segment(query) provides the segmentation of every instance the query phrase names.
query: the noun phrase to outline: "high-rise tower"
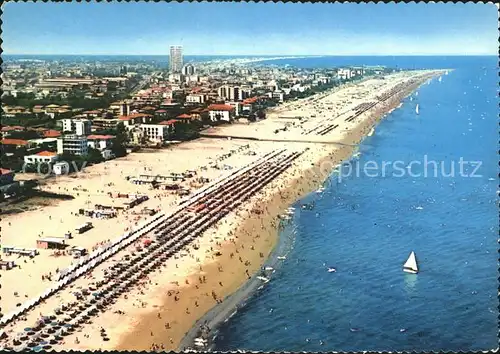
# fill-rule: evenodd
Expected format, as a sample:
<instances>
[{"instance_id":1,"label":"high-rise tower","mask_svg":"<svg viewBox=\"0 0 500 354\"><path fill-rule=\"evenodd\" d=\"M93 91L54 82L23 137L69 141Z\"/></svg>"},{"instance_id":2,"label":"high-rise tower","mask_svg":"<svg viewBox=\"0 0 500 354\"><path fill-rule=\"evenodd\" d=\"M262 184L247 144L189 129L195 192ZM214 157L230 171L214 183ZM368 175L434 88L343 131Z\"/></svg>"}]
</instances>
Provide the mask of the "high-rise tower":
<instances>
[{"instance_id":1,"label":"high-rise tower","mask_svg":"<svg viewBox=\"0 0 500 354\"><path fill-rule=\"evenodd\" d=\"M175 73L180 73L182 69L183 65L183 63L182 46L170 46L170 56L169 58L170 72Z\"/></svg>"}]
</instances>

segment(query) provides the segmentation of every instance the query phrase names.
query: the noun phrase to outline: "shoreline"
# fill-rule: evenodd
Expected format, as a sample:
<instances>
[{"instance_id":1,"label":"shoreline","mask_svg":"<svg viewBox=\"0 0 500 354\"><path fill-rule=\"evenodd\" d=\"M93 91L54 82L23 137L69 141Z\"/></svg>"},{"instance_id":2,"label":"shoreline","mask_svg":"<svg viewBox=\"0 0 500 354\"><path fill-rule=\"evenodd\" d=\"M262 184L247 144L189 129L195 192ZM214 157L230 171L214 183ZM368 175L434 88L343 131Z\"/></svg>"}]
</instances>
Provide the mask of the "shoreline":
<instances>
[{"instance_id":1,"label":"shoreline","mask_svg":"<svg viewBox=\"0 0 500 354\"><path fill-rule=\"evenodd\" d=\"M78 223L77 216L68 212L92 201L102 203L108 198L106 191L114 192L145 193L151 197L144 206L155 207L168 215L184 204L184 199L159 190L155 191L128 183L123 177L154 170L158 174L178 172L178 166L196 170L213 183L228 175L219 168L202 169L208 162L227 159L219 153L230 151L234 156L223 162L237 169L250 170L243 179L261 179L261 173L253 174L251 166L260 159L275 151L294 151L299 157L283 166L283 170L266 185L248 198L240 207L230 208L228 214L196 237L196 242L174 253L161 263L161 269L150 274L124 295L117 298L96 318L65 338L60 347L78 350L173 350L188 343L189 334L196 335L197 324L210 316L215 328L260 287L259 273L263 265L274 265L286 244L278 235L279 216L290 205L321 186L330 175L335 165L351 156L370 129L406 96L435 75L436 70L391 76L385 81L377 79L368 83L359 83L343 90L319 94L302 102L292 102L290 106L271 113L268 119L242 130L244 136L257 136L265 140L254 142L232 141L228 139L199 139L158 154L142 154L127 157L112 164L91 167L79 180L61 178L47 190L65 190L77 197L73 201L50 208L50 215L35 215L43 225L51 224L51 232L63 232L68 226L62 219ZM88 248L100 240L111 234L137 223L142 217L135 211L118 215L118 219L103 221L95 220L96 227L83 238L77 238L76 243ZM111 263L123 261L123 253L132 252L131 247L104 263L57 295L40 305L41 311L49 313L58 301L72 299L71 287L89 287ZM13 281L18 274L27 277L39 277L41 272L66 263L65 258L51 259L49 252L42 252L44 270L38 265L29 265L6 275ZM281 114L307 116L304 122L284 123L279 120ZM191 198L211 187L183 181L194 193ZM99 329L106 326L109 338L99 342ZM39 290L28 289L20 282L19 288L26 297ZM9 326L8 333L24 328L20 320ZM9 223L10 240L17 242L15 225ZM27 247L37 237L28 233L21 246ZM273 132L279 124L290 128L286 134ZM235 126L228 126L216 131L230 135ZM380 87L393 88L382 96L377 96ZM317 129L305 129L312 124L322 129L311 135L304 136ZM3 291L11 305L15 304L16 298ZM314 119L319 111L317 105L323 107L323 118ZM33 321L37 314L32 313L21 321ZM341 126L326 137L322 132L337 127ZM32 212L11 220L32 217ZM188 211L186 217L199 218L196 214ZM96 181L104 190L94 190ZM43 291L44 282L34 283ZM168 165L157 164L162 160L171 161ZM209 199L215 204L226 199ZM371 105L375 99L381 104Z\"/></svg>"},{"instance_id":2,"label":"shoreline","mask_svg":"<svg viewBox=\"0 0 500 354\"><path fill-rule=\"evenodd\" d=\"M265 285L257 277L261 272L256 272L249 280L245 282L234 292L225 297L222 303L216 305L201 317L186 334L181 341L176 351L180 352L189 349L195 349L194 340L202 334L201 326L206 325L209 329L203 333L203 338L208 339L208 345L201 350L213 350L215 345L212 341L216 338L221 326L228 321L239 310L243 308L251 297L257 296L259 291ZM415 92L429 79L434 78L436 73L428 78L400 92L390 99L390 103L385 112L372 112L353 132L355 142L345 141L351 139L345 138L341 142L347 144L343 146L343 154L333 159L331 154L316 161L305 173L309 175L326 163L330 164L332 168L319 180L322 186L331 175L334 165L339 164L350 158L364 140L373 134L369 133L388 115L403 105L403 100ZM262 270L266 265L274 268L282 251L291 248L293 240L282 236L282 230L274 226L274 230L276 241L268 258L264 260L260 268ZM290 192L297 195L286 202L282 202L279 207L281 212L315 191L316 178L321 176L314 175L310 184L294 185L288 187ZM267 228L272 228L273 226L268 223ZM273 277L268 277L271 281ZM296 193L299 187L300 191Z\"/></svg>"}]
</instances>

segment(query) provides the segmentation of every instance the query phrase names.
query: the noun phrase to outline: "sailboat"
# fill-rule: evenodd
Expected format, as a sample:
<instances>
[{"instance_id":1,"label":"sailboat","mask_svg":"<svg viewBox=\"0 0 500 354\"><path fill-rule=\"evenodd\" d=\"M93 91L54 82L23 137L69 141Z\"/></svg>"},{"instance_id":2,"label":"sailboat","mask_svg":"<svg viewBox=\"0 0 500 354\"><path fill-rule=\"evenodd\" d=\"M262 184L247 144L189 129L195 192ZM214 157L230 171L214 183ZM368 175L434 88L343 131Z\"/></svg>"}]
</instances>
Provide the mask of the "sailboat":
<instances>
[{"instance_id":1,"label":"sailboat","mask_svg":"<svg viewBox=\"0 0 500 354\"><path fill-rule=\"evenodd\" d=\"M417 274L418 272L418 268L415 254L412 250L409 257L403 266L403 271L408 273Z\"/></svg>"},{"instance_id":2,"label":"sailboat","mask_svg":"<svg viewBox=\"0 0 500 354\"><path fill-rule=\"evenodd\" d=\"M416 110L416 114L419 114L419 106L417 103L416 107L415 112Z\"/></svg>"}]
</instances>

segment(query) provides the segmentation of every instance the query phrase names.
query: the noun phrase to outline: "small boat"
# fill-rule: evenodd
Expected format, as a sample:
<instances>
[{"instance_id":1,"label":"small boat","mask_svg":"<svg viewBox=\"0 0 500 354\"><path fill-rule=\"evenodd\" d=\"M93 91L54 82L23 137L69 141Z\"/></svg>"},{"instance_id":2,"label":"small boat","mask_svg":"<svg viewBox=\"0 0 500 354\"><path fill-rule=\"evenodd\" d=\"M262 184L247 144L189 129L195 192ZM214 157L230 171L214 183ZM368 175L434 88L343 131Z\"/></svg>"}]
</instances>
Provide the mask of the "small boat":
<instances>
[{"instance_id":1,"label":"small boat","mask_svg":"<svg viewBox=\"0 0 500 354\"><path fill-rule=\"evenodd\" d=\"M257 279L261 280L266 283L270 281L268 278L261 276L257 276Z\"/></svg>"},{"instance_id":2,"label":"small boat","mask_svg":"<svg viewBox=\"0 0 500 354\"><path fill-rule=\"evenodd\" d=\"M411 95L410 97L410 101L413 101L413 97Z\"/></svg>"},{"instance_id":3,"label":"small boat","mask_svg":"<svg viewBox=\"0 0 500 354\"><path fill-rule=\"evenodd\" d=\"M336 272L336 269L334 268L328 268L328 271L329 273Z\"/></svg>"},{"instance_id":4,"label":"small boat","mask_svg":"<svg viewBox=\"0 0 500 354\"><path fill-rule=\"evenodd\" d=\"M417 103L416 107L415 112L416 110L416 114L419 114L419 106Z\"/></svg>"},{"instance_id":5,"label":"small boat","mask_svg":"<svg viewBox=\"0 0 500 354\"><path fill-rule=\"evenodd\" d=\"M418 272L418 268L415 254L412 250L409 257L403 266L403 271L408 273L417 274Z\"/></svg>"},{"instance_id":6,"label":"small boat","mask_svg":"<svg viewBox=\"0 0 500 354\"><path fill-rule=\"evenodd\" d=\"M281 260L285 260L287 258L284 256L278 256L277 259Z\"/></svg>"},{"instance_id":7,"label":"small boat","mask_svg":"<svg viewBox=\"0 0 500 354\"><path fill-rule=\"evenodd\" d=\"M442 81L442 77L440 76L438 80L440 83Z\"/></svg>"},{"instance_id":8,"label":"small boat","mask_svg":"<svg viewBox=\"0 0 500 354\"><path fill-rule=\"evenodd\" d=\"M320 187L316 192L317 193L322 193L324 191L324 187Z\"/></svg>"},{"instance_id":9,"label":"small boat","mask_svg":"<svg viewBox=\"0 0 500 354\"><path fill-rule=\"evenodd\" d=\"M374 134L375 130L373 127L368 134L368 136L372 136Z\"/></svg>"},{"instance_id":10,"label":"small boat","mask_svg":"<svg viewBox=\"0 0 500 354\"><path fill-rule=\"evenodd\" d=\"M269 271L273 270L275 268L268 266L267 265L264 269L264 270Z\"/></svg>"}]
</instances>

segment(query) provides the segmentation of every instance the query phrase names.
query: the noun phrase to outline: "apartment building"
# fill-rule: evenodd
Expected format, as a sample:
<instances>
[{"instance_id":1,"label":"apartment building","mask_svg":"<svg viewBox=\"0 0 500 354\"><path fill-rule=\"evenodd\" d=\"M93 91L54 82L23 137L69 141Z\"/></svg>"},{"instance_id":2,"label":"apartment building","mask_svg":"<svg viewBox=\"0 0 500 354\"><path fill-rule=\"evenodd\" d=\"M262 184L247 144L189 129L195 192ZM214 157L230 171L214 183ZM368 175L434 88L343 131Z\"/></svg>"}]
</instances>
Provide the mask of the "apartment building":
<instances>
[{"instance_id":1,"label":"apartment building","mask_svg":"<svg viewBox=\"0 0 500 354\"><path fill-rule=\"evenodd\" d=\"M186 96L186 103L191 104L201 104L205 103L206 99L206 96L203 94L190 94Z\"/></svg>"},{"instance_id":2,"label":"apartment building","mask_svg":"<svg viewBox=\"0 0 500 354\"><path fill-rule=\"evenodd\" d=\"M88 141L87 137L83 136L73 135L65 135L65 136L58 138L57 145L57 153L60 154L66 153L76 155L86 155L88 152Z\"/></svg>"},{"instance_id":3,"label":"apartment building","mask_svg":"<svg viewBox=\"0 0 500 354\"><path fill-rule=\"evenodd\" d=\"M75 135L83 136L87 135L91 133L91 121L86 119L63 119L62 122L62 128L63 132L69 132L77 134Z\"/></svg>"},{"instance_id":4,"label":"apartment building","mask_svg":"<svg viewBox=\"0 0 500 354\"><path fill-rule=\"evenodd\" d=\"M146 124L152 121L152 115L148 114L136 113L135 114L131 114L127 116L120 116L119 119L125 126L126 127L131 127L138 124Z\"/></svg>"},{"instance_id":5,"label":"apartment building","mask_svg":"<svg viewBox=\"0 0 500 354\"><path fill-rule=\"evenodd\" d=\"M183 59L182 46L177 46L173 45L175 46L170 46L170 54L169 61L170 71L173 73L180 73L182 69L183 65Z\"/></svg>"},{"instance_id":6,"label":"apartment building","mask_svg":"<svg viewBox=\"0 0 500 354\"><path fill-rule=\"evenodd\" d=\"M35 164L47 163L52 165L56 162L58 158L56 152L42 151L36 154L24 156L24 162L27 164Z\"/></svg>"},{"instance_id":7,"label":"apartment building","mask_svg":"<svg viewBox=\"0 0 500 354\"><path fill-rule=\"evenodd\" d=\"M168 125L158 124L140 124L139 128L142 132L143 136L147 138L150 142L162 143L169 140L172 130L172 126Z\"/></svg>"},{"instance_id":8,"label":"apartment building","mask_svg":"<svg viewBox=\"0 0 500 354\"><path fill-rule=\"evenodd\" d=\"M235 110L233 106L222 104L213 104L208 107L209 117L212 122L216 122L223 121L229 122L233 120L235 115Z\"/></svg>"}]
</instances>

